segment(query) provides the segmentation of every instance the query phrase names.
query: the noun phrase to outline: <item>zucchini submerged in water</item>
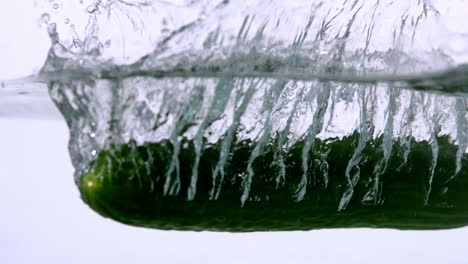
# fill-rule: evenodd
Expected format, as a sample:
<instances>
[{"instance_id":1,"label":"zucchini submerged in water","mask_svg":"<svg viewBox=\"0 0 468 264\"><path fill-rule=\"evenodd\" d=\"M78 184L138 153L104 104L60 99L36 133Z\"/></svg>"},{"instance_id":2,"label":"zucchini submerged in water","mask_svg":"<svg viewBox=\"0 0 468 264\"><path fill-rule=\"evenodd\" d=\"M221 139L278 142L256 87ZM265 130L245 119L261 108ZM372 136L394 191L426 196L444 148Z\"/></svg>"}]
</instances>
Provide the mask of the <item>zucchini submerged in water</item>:
<instances>
[{"instance_id":1,"label":"zucchini submerged in water","mask_svg":"<svg viewBox=\"0 0 468 264\"><path fill-rule=\"evenodd\" d=\"M236 232L286 230L307 230L320 228L351 227L368 227L410 229L440 229L460 227L468 224L468 194L467 153L462 154L462 170L456 170L457 146L450 143L448 137L437 137L438 155L433 155L432 144L411 140L409 152L406 144L396 141L388 158L384 157L381 139L369 141L357 159L355 154L359 135L355 134L344 139L325 142L316 139L314 146L308 154L308 166L303 166L304 142L300 141L279 153L274 142L266 146L258 156L253 154L255 145L248 141L237 142L232 148L221 171L219 165L221 144L206 144L199 158L198 167L193 167L197 160L196 149L192 141L184 140L176 145L166 141L141 145L131 142L101 151L82 176L79 187L83 200L98 213L126 224L162 229L193 230L210 230Z\"/></svg>"}]
</instances>

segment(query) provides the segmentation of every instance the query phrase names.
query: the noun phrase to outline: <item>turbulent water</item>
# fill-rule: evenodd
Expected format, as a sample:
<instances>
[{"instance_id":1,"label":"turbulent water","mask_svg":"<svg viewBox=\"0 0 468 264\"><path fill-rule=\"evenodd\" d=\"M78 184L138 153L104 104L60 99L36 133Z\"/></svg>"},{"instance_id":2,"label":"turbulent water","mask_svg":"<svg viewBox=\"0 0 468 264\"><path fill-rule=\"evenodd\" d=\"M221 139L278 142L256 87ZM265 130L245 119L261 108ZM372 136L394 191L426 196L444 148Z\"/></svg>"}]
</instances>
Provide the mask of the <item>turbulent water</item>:
<instances>
[{"instance_id":1,"label":"turbulent water","mask_svg":"<svg viewBox=\"0 0 468 264\"><path fill-rule=\"evenodd\" d=\"M191 185L188 190L168 189L169 195L185 192L189 200L196 195L197 168L204 148L213 143L222 147L212 180L225 176L223 171L237 142L251 140L253 147L244 176L246 190L241 198L243 204L249 197L249 182L255 175L252 165L266 147L274 145L279 178L285 177L285 153L296 141L305 140L301 160L304 178L299 200L307 191L307 172L312 164L323 169L325 179L328 166L326 149L317 150L320 158L308 156L318 139L331 142L358 132L355 149L347 164L345 177L352 182L365 158L364 147L373 140L381 139L383 143L376 146L383 155L374 170L376 180L384 173L396 141L403 149L403 157L409 156L412 140L430 142L433 167L428 170L429 190L438 160L438 138L447 135L458 150L453 163L456 178L468 153L468 65L468 30L462 27L463 10L468 7L463 1L450 2L425 0L399 1L267 1L99 1L85 5L88 18L82 35L73 27L72 35L61 33L61 28L45 15L53 45L46 63L37 79L48 82L51 96L67 121L71 133L69 149L76 172L76 182L101 150L133 140L139 144L169 140L174 147L168 175L178 174L180 166L178 156L184 138L194 141L195 151ZM350 192L344 192L341 207L346 207ZM123 32L115 33L111 25L115 25Z\"/></svg>"}]
</instances>

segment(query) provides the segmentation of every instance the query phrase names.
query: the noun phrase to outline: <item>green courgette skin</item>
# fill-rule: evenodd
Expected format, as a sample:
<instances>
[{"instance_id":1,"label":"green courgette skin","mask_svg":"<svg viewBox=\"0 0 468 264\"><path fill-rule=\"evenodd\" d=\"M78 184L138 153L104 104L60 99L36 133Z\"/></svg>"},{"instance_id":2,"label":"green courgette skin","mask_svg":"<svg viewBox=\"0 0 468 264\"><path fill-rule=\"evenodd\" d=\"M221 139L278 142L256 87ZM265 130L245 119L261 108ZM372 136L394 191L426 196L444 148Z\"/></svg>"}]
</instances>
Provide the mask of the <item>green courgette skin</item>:
<instances>
[{"instance_id":1,"label":"green courgette skin","mask_svg":"<svg viewBox=\"0 0 468 264\"><path fill-rule=\"evenodd\" d=\"M275 157L275 143L267 145L252 166L254 173L248 199L243 205L240 198L244 192L247 167L254 145L247 141L236 143L225 168L225 174L219 198L215 199L209 194L213 184L212 174L219 159L220 144L205 145L200 161L196 193L194 200L188 200L187 196L195 153L193 142L184 140L179 154L180 174L180 191L175 195L164 194L167 171L172 158L173 144L167 141L138 146L132 142L101 151L96 160L90 164L88 172L82 175L79 188L84 201L100 214L126 224L168 230L205 230L235 232L301 230L328 228L370 227L405 229L446 229L468 225L468 158L466 152L462 158L462 169L454 178L457 147L450 143L448 137L438 137L438 159L431 185L430 179L433 155L431 145L427 142L412 141L407 163L403 167L403 150L400 142L395 142L387 168L380 178L380 197L375 204L363 203L363 198L375 180L374 168L383 156L381 139L368 142L362 154L359 177L349 204L342 210L337 210L343 195L349 187L345 173L346 167L355 150L359 137L358 133L344 139L325 142L316 140L314 149L310 153L311 164L307 176L307 192L301 201L297 200L297 192L303 173L301 158L304 142L298 142L282 154L287 168L284 184L277 184L278 168ZM323 171L313 161L328 150L326 160L328 164L328 183L324 178Z\"/></svg>"}]
</instances>

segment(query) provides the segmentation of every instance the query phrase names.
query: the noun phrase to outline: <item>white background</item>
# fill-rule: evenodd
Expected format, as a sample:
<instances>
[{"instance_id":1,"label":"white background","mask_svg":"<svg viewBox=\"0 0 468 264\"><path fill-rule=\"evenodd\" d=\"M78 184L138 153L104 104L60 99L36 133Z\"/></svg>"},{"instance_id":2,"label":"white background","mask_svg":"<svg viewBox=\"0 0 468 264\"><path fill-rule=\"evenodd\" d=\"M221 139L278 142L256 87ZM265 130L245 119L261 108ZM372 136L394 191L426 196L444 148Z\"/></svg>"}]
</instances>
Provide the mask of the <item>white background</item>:
<instances>
[{"instance_id":1,"label":"white background","mask_svg":"<svg viewBox=\"0 0 468 264\"><path fill-rule=\"evenodd\" d=\"M0 122L0 263L225 263L410 263L468 263L468 228L440 231L407 231L366 229L320 230L305 232L284 232L233 234L229 233L160 231L126 226L101 217L92 211L81 201L72 177L73 171L67 151L68 132L64 122L51 120L12 119L2 118ZM37 26L38 14L32 10L30 1L5 1L0 2L0 79L16 78L30 74L41 67L50 44L45 29Z\"/></svg>"}]
</instances>

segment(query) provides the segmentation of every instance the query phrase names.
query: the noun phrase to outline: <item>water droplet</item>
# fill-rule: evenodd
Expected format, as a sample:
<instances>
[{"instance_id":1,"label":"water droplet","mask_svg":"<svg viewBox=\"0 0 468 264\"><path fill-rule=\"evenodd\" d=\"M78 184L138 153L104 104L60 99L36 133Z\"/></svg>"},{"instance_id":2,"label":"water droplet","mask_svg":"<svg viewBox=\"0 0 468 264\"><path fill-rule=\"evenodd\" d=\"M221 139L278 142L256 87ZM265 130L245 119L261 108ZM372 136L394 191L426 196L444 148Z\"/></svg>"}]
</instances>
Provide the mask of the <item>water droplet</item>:
<instances>
[{"instance_id":1,"label":"water droplet","mask_svg":"<svg viewBox=\"0 0 468 264\"><path fill-rule=\"evenodd\" d=\"M92 150L91 153L92 156L95 156L97 152L96 150Z\"/></svg>"},{"instance_id":2,"label":"water droplet","mask_svg":"<svg viewBox=\"0 0 468 264\"><path fill-rule=\"evenodd\" d=\"M69 24L70 22L70 21L67 17L65 20L65 24Z\"/></svg>"},{"instance_id":3,"label":"water droplet","mask_svg":"<svg viewBox=\"0 0 468 264\"><path fill-rule=\"evenodd\" d=\"M47 24L50 19L50 15L47 13L43 13L45 14L42 14L40 19L41 23L43 23Z\"/></svg>"},{"instance_id":4,"label":"water droplet","mask_svg":"<svg viewBox=\"0 0 468 264\"><path fill-rule=\"evenodd\" d=\"M108 39L105 43L105 47L108 48L110 47L111 41L109 40Z\"/></svg>"},{"instance_id":5,"label":"water droplet","mask_svg":"<svg viewBox=\"0 0 468 264\"><path fill-rule=\"evenodd\" d=\"M80 40L78 38L74 38L73 41L73 46L76 48L81 48L82 45Z\"/></svg>"},{"instance_id":6,"label":"water droplet","mask_svg":"<svg viewBox=\"0 0 468 264\"><path fill-rule=\"evenodd\" d=\"M87 12L89 13L93 13L97 11L99 9L98 6L99 5L89 5L87 8Z\"/></svg>"},{"instance_id":7,"label":"water droplet","mask_svg":"<svg viewBox=\"0 0 468 264\"><path fill-rule=\"evenodd\" d=\"M58 43L59 40L58 35L56 28L56 24L54 23L49 23L51 24L47 24L47 31L52 42L53 44Z\"/></svg>"},{"instance_id":8,"label":"water droplet","mask_svg":"<svg viewBox=\"0 0 468 264\"><path fill-rule=\"evenodd\" d=\"M56 32L56 25L55 23L51 23L47 25L49 26L47 27L49 35L55 34Z\"/></svg>"},{"instance_id":9,"label":"water droplet","mask_svg":"<svg viewBox=\"0 0 468 264\"><path fill-rule=\"evenodd\" d=\"M94 132L92 133L90 133L90 137L94 138L96 135Z\"/></svg>"}]
</instances>

